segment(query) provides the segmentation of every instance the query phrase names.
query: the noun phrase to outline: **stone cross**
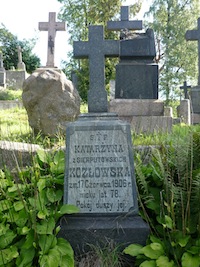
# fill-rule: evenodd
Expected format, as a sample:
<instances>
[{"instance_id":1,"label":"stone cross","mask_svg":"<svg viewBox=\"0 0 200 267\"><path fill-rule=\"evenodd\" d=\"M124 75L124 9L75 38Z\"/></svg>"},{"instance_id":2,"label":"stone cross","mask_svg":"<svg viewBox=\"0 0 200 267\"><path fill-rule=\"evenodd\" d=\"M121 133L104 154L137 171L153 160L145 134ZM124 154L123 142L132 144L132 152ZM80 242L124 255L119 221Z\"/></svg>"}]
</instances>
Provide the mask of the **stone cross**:
<instances>
[{"instance_id":1,"label":"stone cross","mask_svg":"<svg viewBox=\"0 0 200 267\"><path fill-rule=\"evenodd\" d=\"M123 30L142 30L142 21L140 20L129 20L129 6L121 6L121 10L120 19L122 20L118 21L108 21L107 24L107 29L110 30L116 31Z\"/></svg>"},{"instance_id":2,"label":"stone cross","mask_svg":"<svg viewBox=\"0 0 200 267\"><path fill-rule=\"evenodd\" d=\"M186 40L189 41L198 41L198 84L200 87L200 18L198 18L198 23L197 30L188 30L185 35Z\"/></svg>"},{"instance_id":3,"label":"stone cross","mask_svg":"<svg viewBox=\"0 0 200 267\"><path fill-rule=\"evenodd\" d=\"M3 57L1 51L0 53L0 70L4 69L3 61Z\"/></svg>"},{"instance_id":4,"label":"stone cross","mask_svg":"<svg viewBox=\"0 0 200 267\"><path fill-rule=\"evenodd\" d=\"M184 93L185 99L188 99L188 93L187 89L191 88L191 86L187 85L187 83L185 80L183 86L179 86L181 87L179 88L184 90Z\"/></svg>"},{"instance_id":5,"label":"stone cross","mask_svg":"<svg viewBox=\"0 0 200 267\"><path fill-rule=\"evenodd\" d=\"M20 46L17 47L18 53L18 63L22 63L22 50Z\"/></svg>"},{"instance_id":6,"label":"stone cross","mask_svg":"<svg viewBox=\"0 0 200 267\"><path fill-rule=\"evenodd\" d=\"M119 40L104 40L104 31L103 26L97 26L89 26L89 36L88 41L75 41L73 45L73 52L75 58L89 58L89 81L88 104L88 112L95 112L99 113L108 111L107 93L105 89L105 57L119 57Z\"/></svg>"},{"instance_id":7,"label":"stone cross","mask_svg":"<svg viewBox=\"0 0 200 267\"><path fill-rule=\"evenodd\" d=\"M55 53L54 48L55 50L55 41L56 31L65 31L66 29L66 27L65 22L56 22L56 13L54 12L49 12L49 21L47 22L39 22L39 30L42 31L48 31L48 40L47 57L47 61L46 66L49 67L53 67L55 66L54 61L54 57Z\"/></svg>"}]
</instances>

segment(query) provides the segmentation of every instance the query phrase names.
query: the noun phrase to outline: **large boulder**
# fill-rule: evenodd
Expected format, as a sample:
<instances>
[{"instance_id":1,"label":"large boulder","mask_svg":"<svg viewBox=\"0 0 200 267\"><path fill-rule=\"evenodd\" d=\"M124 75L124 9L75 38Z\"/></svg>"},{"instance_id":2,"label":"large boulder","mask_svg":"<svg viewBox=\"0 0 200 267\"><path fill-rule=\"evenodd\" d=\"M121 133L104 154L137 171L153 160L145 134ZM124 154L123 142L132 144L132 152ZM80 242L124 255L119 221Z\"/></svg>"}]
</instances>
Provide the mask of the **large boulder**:
<instances>
[{"instance_id":1,"label":"large boulder","mask_svg":"<svg viewBox=\"0 0 200 267\"><path fill-rule=\"evenodd\" d=\"M80 113L80 97L76 89L73 85L71 81L67 79L65 75L62 71L55 69L46 68L42 68L35 71L29 78L24 81L23 86L22 101L28 115L29 125L33 129L35 133L41 132L42 134L47 135L53 136L60 132L64 132L66 128L67 123L75 120Z\"/></svg>"}]
</instances>

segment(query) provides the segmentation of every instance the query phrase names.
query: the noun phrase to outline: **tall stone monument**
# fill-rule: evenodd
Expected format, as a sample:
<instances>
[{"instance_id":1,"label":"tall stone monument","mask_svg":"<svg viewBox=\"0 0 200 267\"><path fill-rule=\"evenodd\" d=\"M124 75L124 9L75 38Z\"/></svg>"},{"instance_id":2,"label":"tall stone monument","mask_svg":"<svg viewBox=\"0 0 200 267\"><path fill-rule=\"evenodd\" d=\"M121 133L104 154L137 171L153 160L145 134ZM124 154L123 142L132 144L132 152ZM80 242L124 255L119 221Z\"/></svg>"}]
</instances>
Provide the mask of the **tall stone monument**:
<instances>
[{"instance_id":1,"label":"tall stone monument","mask_svg":"<svg viewBox=\"0 0 200 267\"><path fill-rule=\"evenodd\" d=\"M22 49L19 45L17 48L18 52L18 60L17 69L20 70L26 71L26 67L24 62L22 60Z\"/></svg>"},{"instance_id":2,"label":"tall stone monument","mask_svg":"<svg viewBox=\"0 0 200 267\"><path fill-rule=\"evenodd\" d=\"M107 28L114 31L119 30L121 31L120 36L120 61L116 68L116 79L115 98L128 99L158 99L158 65L153 62L156 54L155 47L155 43L153 30L149 29L144 33L136 33L135 30L142 30L142 21L129 21L129 6L121 6L121 21L113 21L107 23Z\"/></svg>"},{"instance_id":3,"label":"tall stone monument","mask_svg":"<svg viewBox=\"0 0 200 267\"><path fill-rule=\"evenodd\" d=\"M64 31L66 30L66 26L65 22L56 22L56 12L49 12L49 21L47 22L39 22L39 30L42 31L48 31L48 36L47 55L47 60L46 67L55 67L54 59L55 55L55 40L56 32L59 31Z\"/></svg>"},{"instance_id":4,"label":"tall stone monument","mask_svg":"<svg viewBox=\"0 0 200 267\"><path fill-rule=\"evenodd\" d=\"M107 113L108 103L105 91L104 60L105 56L114 56L118 55L119 49L119 41L104 40L103 26L89 26L89 42L74 42L74 55L76 58L89 57L90 67L90 85L88 99L89 113L80 115L78 121L68 124L66 132L67 139L66 148L66 167L64 187L64 203L73 204L80 208L79 214L71 216L63 217L60 222L61 230L59 235L69 240L76 253L81 253L90 249L89 244L104 246L111 242L125 246L131 243L139 243L144 244L150 229L138 215L137 192L135 178L130 126L127 122L120 121L115 113Z\"/></svg>"},{"instance_id":5,"label":"tall stone monument","mask_svg":"<svg viewBox=\"0 0 200 267\"><path fill-rule=\"evenodd\" d=\"M200 123L200 18L198 18L197 29L195 30L188 30L185 35L186 40L189 41L198 41L198 82L197 86L191 88L190 92L192 111L192 121L194 124L199 123Z\"/></svg>"},{"instance_id":6,"label":"tall stone monument","mask_svg":"<svg viewBox=\"0 0 200 267\"><path fill-rule=\"evenodd\" d=\"M135 20L129 20L129 6L121 6L121 12L120 21L107 22L107 29L114 31L120 31L119 43L120 47L119 58L120 58L119 63L116 68L115 99L112 99L109 104L109 111L117 113L120 119L127 121L131 124L131 129L136 132L143 132L148 133L164 131L170 131L172 127L172 117L168 116L164 116L164 101L158 100L158 66L154 61L156 53L154 35L153 30L147 28L146 32L138 32L138 30L142 30L142 22Z\"/></svg>"},{"instance_id":7,"label":"tall stone monument","mask_svg":"<svg viewBox=\"0 0 200 267\"><path fill-rule=\"evenodd\" d=\"M3 63L3 56L1 52L0 55L0 87L6 87L6 73Z\"/></svg>"}]
</instances>

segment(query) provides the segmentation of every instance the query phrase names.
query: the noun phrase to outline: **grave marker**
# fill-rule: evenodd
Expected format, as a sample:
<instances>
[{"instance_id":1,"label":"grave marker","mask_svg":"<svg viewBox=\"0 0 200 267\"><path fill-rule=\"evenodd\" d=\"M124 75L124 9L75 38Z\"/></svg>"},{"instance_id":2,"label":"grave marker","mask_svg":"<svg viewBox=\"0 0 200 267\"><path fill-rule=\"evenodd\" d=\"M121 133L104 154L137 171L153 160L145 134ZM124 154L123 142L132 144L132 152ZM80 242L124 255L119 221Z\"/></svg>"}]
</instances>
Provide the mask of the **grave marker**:
<instances>
[{"instance_id":1,"label":"grave marker","mask_svg":"<svg viewBox=\"0 0 200 267\"><path fill-rule=\"evenodd\" d=\"M142 30L142 21L140 20L129 20L129 6L121 6L120 21L108 21L107 24L107 29L110 30L116 31L125 30Z\"/></svg>"},{"instance_id":2,"label":"grave marker","mask_svg":"<svg viewBox=\"0 0 200 267\"><path fill-rule=\"evenodd\" d=\"M46 66L49 67L55 67L54 59L55 53L55 40L56 32L59 31L64 31L66 30L66 26L65 22L56 22L56 13L54 12L49 12L49 21L47 22L39 22L39 30L42 31L48 31L48 36L47 61Z\"/></svg>"},{"instance_id":3,"label":"grave marker","mask_svg":"<svg viewBox=\"0 0 200 267\"><path fill-rule=\"evenodd\" d=\"M74 57L79 59L84 58L89 58L89 81L88 104L88 108L89 112L107 112L108 108L107 93L105 89L105 57L119 57L119 41L115 40L104 40L104 33L103 26L89 26L89 36L88 41L74 41Z\"/></svg>"},{"instance_id":4,"label":"grave marker","mask_svg":"<svg viewBox=\"0 0 200 267\"><path fill-rule=\"evenodd\" d=\"M19 45L17 48L18 54L18 60L17 69L22 70L26 71L24 70L26 70L25 64L22 60L22 49Z\"/></svg>"},{"instance_id":5,"label":"grave marker","mask_svg":"<svg viewBox=\"0 0 200 267\"><path fill-rule=\"evenodd\" d=\"M186 40L189 41L198 41L198 84L200 87L200 18L198 18L197 29L198 30L188 30L185 35Z\"/></svg>"},{"instance_id":6,"label":"grave marker","mask_svg":"<svg viewBox=\"0 0 200 267\"><path fill-rule=\"evenodd\" d=\"M6 73L3 63L3 56L1 52L0 53L0 86L2 87L6 87Z\"/></svg>"},{"instance_id":7,"label":"grave marker","mask_svg":"<svg viewBox=\"0 0 200 267\"><path fill-rule=\"evenodd\" d=\"M187 86L187 82L185 80L183 86L179 86L181 87L179 88L184 90L184 98L187 99L188 99L188 89L192 87L188 85Z\"/></svg>"}]
</instances>

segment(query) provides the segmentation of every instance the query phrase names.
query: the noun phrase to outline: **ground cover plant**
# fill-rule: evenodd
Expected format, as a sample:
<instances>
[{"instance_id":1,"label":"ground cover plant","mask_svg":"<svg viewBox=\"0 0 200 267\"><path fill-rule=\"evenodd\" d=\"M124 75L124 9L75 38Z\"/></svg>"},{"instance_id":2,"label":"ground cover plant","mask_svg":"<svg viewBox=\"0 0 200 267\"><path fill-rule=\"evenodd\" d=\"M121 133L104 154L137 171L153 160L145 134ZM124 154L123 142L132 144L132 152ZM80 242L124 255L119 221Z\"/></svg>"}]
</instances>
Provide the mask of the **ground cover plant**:
<instances>
[{"instance_id":1,"label":"ground cover plant","mask_svg":"<svg viewBox=\"0 0 200 267\"><path fill-rule=\"evenodd\" d=\"M146 246L142 247L141 245L133 244L126 248L123 252L136 257L136 266L145 267L200 267L200 133L199 126L196 127L185 127L182 129L176 127L174 132L170 135L166 139L160 147L153 150L152 158L150 162L146 165L142 162L139 154L136 155L135 164L139 201L141 214L151 227L151 233Z\"/></svg>"}]
</instances>

